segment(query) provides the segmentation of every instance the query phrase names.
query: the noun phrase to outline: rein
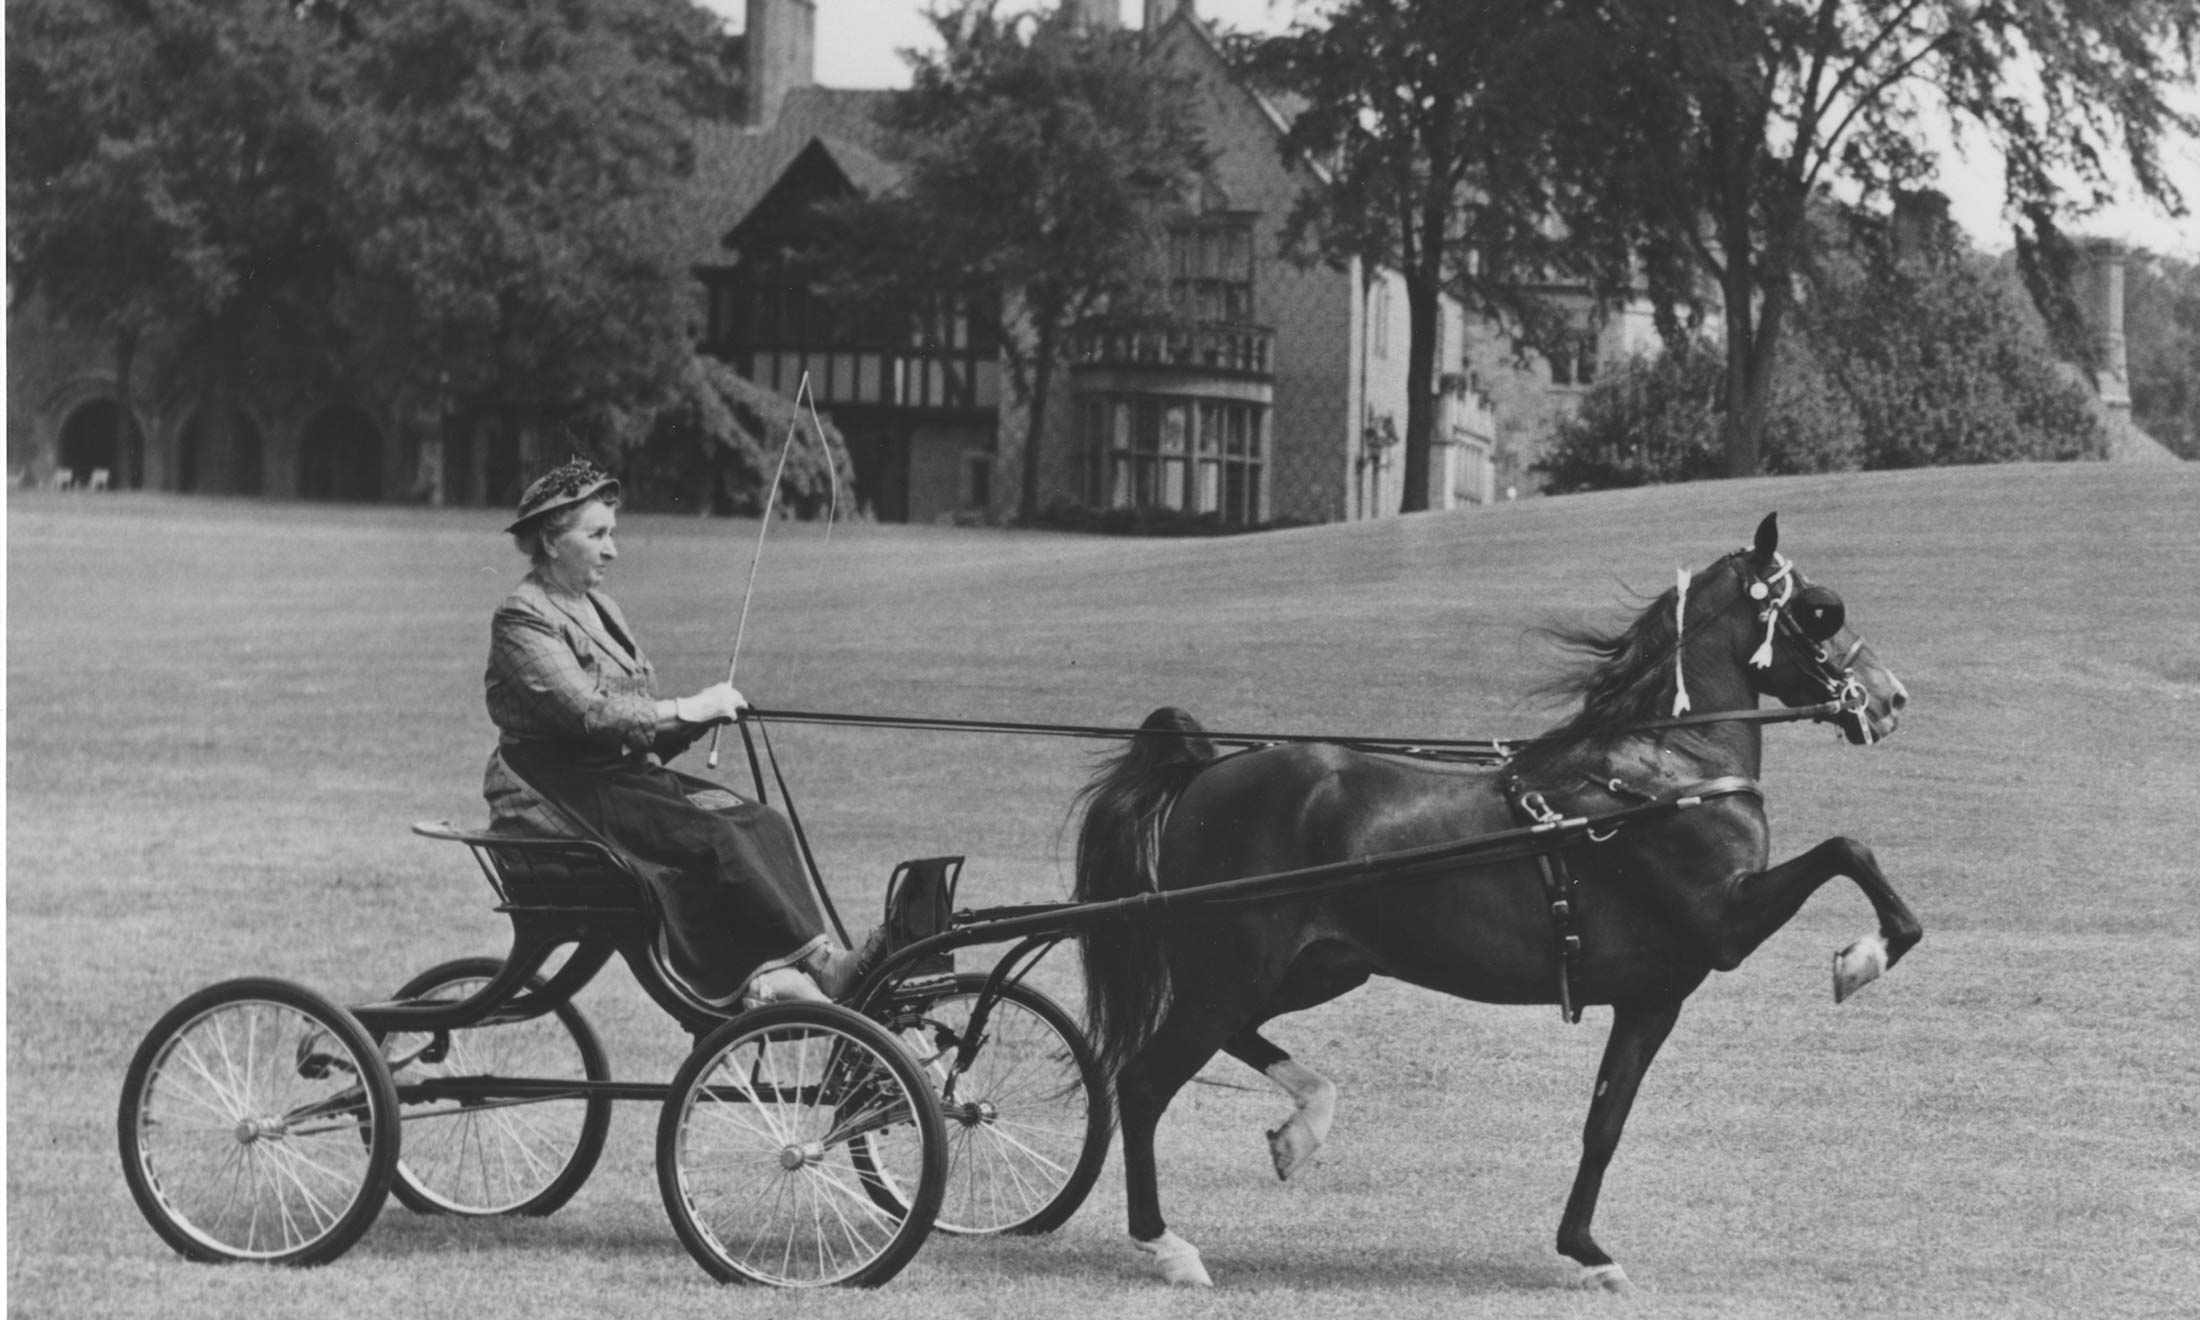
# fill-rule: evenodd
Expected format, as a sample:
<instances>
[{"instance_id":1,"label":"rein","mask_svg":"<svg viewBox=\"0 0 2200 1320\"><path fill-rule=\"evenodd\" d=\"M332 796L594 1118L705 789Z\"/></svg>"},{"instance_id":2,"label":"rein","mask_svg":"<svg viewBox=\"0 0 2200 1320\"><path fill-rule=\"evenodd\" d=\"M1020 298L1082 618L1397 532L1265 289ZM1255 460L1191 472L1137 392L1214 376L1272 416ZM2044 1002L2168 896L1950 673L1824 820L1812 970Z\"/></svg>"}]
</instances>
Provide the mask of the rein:
<instances>
[{"instance_id":1,"label":"rein","mask_svg":"<svg viewBox=\"0 0 2200 1320\"><path fill-rule=\"evenodd\" d=\"M740 720L832 726L1127 741L1147 731L1129 727L751 708L744 709ZM1508 739L1416 739L1355 735L1299 734L1248 732L1208 732L1196 735L1222 746L1253 748L1290 744L1328 744L1359 750L1424 759L1495 765L1510 759L1517 749L1545 740L1535 737ZM1836 719L1856 709L1852 699L1838 698L1808 706L1696 713L1647 722L1634 728L1646 732L1723 723L1767 724Z\"/></svg>"}]
</instances>

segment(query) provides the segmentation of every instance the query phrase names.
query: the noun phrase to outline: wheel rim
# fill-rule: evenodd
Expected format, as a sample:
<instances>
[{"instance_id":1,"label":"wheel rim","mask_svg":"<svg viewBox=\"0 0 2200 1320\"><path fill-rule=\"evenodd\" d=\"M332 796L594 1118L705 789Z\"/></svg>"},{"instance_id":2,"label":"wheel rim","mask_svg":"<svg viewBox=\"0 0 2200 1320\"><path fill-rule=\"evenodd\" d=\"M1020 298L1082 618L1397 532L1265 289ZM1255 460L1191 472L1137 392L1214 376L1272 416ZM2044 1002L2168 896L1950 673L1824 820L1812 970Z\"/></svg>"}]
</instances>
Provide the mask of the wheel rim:
<instances>
[{"instance_id":1,"label":"wheel rim","mask_svg":"<svg viewBox=\"0 0 2200 1320\"><path fill-rule=\"evenodd\" d=\"M583 1142L589 1109L586 1095L519 1102L494 1099L411 1099L420 1083L433 1079L501 1077L585 1081L588 1073L578 1044L555 1013L522 1021L437 1033L391 1032L383 1046L399 1091L405 1137L397 1173L414 1193L450 1214L495 1215L514 1212L537 1199L568 1168ZM466 976L440 982L417 993L418 999L462 1000L488 983L486 976Z\"/></svg>"},{"instance_id":2,"label":"wheel rim","mask_svg":"<svg viewBox=\"0 0 2200 1320\"><path fill-rule=\"evenodd\" d=\"M362 1074L371 1066L320 1018L287 1004L255 999L222 1003L193 1018L171 1035L147 1073L138 1096L136 1151L147 1189L175 1228L214 1254L239 1259L273 1260L299 1255L335 1232L372 1182L372 1121Z\"/></svg>"},{"instance_id":3,"label":"wheel rim","mask_svg":"<svg viewBox=\"0 0 2200 1320\"><path fill-rule=\"evenodd\" d=\"M685 1211L707 1248L737 1275L780 1286L822 1286L848 1281L888 1251L903 1228L906 1215L875 1203L864 1191L857 1159L874 1161L904 1185L915 1187L923 1175L924 1143L912 1111L912 1098L881 1056L863 1041L824 1025L795 1025L738 1036L712 1058L680 1102L678 1145L679 1193Z\"/></svg>"},{"instance_id":4,"label":"wheel rim","mask_svg":"<svg viewBox=\"0 0 2200 1320\"><path fill-rule=\"evenodd\" d=\"M936 1227L948 1233L981 1234L1003 1232L1029 1222L1048 1208L1075 1174L1089 1137L1092 1112L1075 1055L1052 1023L1013 998L998 1000L989 1013L984 1042L966 1071L950 1076L976 995L964 993L942 998L926 1008L922 1020L900 1031L941 1096L950 1167Z\"/></svg>"}]
</instances>

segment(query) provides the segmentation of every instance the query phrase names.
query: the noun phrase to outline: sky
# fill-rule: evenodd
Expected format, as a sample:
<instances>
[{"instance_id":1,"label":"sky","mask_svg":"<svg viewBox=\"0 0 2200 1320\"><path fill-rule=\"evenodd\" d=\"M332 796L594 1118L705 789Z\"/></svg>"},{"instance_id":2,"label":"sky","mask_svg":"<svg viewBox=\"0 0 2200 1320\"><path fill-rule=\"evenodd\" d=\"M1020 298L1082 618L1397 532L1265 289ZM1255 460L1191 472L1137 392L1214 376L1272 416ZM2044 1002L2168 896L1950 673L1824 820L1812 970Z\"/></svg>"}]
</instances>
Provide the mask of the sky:
<instances>
[{"instance_id":1,"label":"sky","mask_svg":"<svg viewBox=\"0 0 2200 1320\"><path fill-rule=\"evenodd\" d=\"M823 86L847 88L879 88L905 86L909 77L900 50L930 44L931 30L924 17L928 0L817 0L817 79ZM2169 165L2194 214L2181 220L2169 217L2131 192L2133 199L2075 227L2081 232L2116 237L2158 251L2200 260L2200 143L2185 141L2171 146ZM2000 216L2000 170L1997 158L1967 159L1945 151L1942 190L1950 196L1954 217L1984 249L2001 250L2009 245L2009 228ZM1226 27L1243 31L1279 31L1291 25L1302 8L1300 0L1196 0L1199 14ZM745 8L743 0L701 0L707 7L732 15L738 24ZM1122 0L1126 25L1135 26L1141 21L1144 0Z\"/></svg>"}]
</instances>

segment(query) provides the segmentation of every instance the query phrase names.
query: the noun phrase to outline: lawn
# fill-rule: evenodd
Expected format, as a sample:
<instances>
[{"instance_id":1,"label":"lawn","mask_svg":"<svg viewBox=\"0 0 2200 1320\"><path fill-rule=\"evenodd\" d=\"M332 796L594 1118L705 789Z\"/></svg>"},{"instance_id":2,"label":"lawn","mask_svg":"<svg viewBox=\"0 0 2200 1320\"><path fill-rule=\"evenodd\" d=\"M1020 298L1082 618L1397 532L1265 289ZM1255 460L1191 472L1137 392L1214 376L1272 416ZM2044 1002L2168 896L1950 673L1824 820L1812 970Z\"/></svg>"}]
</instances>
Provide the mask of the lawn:
<instances>
[{"instance_id":1,"label":"lawn","mask_svg":"<svg viewBox=\"0 0 2200 1320\"><path fill-rule=\"evenodd\" d=\"M502 950L502 921L464 853L408 833L416 818L479 819L479 770L493 736L479 698L488 614L522 569L491 512L322 507L139 495L12 494L7 511L7 1282L10 1314L29 1316L888 1316L1384 1316L2160 1315L2200 1306L2200 470L2080 465L1712 483L1216 541L1139 542L939 528L777 526L765 544L738 682L764 707L1125 725L1170 702L1221 728L1430 736L1527 734L1556 718L1525 695L1555 660L1535 624L1618 611L1741 542L1770 508L1803 570L1831 585L1914 699L1895 740L1861 751L1807 726L1769 731L1766 786L1780 856L1839 832L1866 840L1926 923L1926 942L1891 976L1837 1009L1828 991L1828 954L1871 924L1861 896L1837 881L1740 969L1699 990L1648 1080L1605 1191L1597 1232L1644 1290L1632 1303L1576 1292L1552 1245L1608 1014L1565 1028L1554 1009L1484 1008L1380 982L1272 1032L1343 1088L1331 1147L1290 1186L1275 1183L1261 1133L1285 1113L1281 1095L1225 1059L1176 1104L1161 1133L1162 1193L1172 1226L1202 1247L1219 1287L1196 1297L1151 1284L1125 1243L1117 1166L1066 1229L1030 1242L935 1241L883 1292L791 1296L712 1285L673 1239L652 1176L653 1112L623 1106L594 1180L554 1219L500 1224L417 1218L396 1205L334 1266L303 1272L185 1266L144 1225L122 1184L113 1129L122 1073L141 1034L168 1005L207 982L253 973L295 978L342 1002L376 999L431 962ZM964 852L966 902L1052 900L1067 890L1065 807L1094 764L1092 743L791 726L774 735L822 863L852 925L868 925L896 858ZM756 525L629 515L610 585L673 690L722 677ZM686 1039L615 970L581 996L623 1077L669 1079ZM1055 955L1040 980L1074 1000L1069 955Z\"/></svg>"}]
</instances>

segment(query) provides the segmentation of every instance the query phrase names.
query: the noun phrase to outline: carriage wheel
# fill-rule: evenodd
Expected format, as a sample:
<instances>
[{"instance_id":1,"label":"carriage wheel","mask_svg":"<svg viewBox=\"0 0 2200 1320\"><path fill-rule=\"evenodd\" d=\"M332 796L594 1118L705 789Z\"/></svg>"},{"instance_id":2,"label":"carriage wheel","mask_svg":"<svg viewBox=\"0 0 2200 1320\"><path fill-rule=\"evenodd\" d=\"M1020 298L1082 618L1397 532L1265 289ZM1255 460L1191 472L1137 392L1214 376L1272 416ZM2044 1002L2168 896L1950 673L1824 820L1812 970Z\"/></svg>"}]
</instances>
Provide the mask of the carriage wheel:
<instances>
[{"instance_id":1,"label":"carriage wheel","mask_svg":"<svg viewBox=\"0 0 2200 1320\"><path fill-rule=\"evenodd\" d=\"M549 1215L564 1205L585 1182L602 1153L613 1103L605 1096L568 1095L539 1099L415 1099L418 1083L432 1078L479 1077L603 1081L610 1077L605 1052L583 1015L570 1001L539 1017L434 1033L398 1031L383 1037L401 1103L405 1137L392 1191L413 1212L467 1215ZM442 964L412 979L398 991L397 999L456 1002L478 991L503 967L498 958L468 958ZM545 983L535 976L530 989Z\"/></svg>"},{"instance_id":2,"label":"carriage wheel","mask_svg":"<svg viewBox=\"0 0 2200 1320\"><path fill-rule=\"evenodd\" d=\"M316 1265L340 1256L370 1227L387 1194L400 1143L395 1092L374 1042L350 1013L294 982L254 978L213 985L186 998L161 1017L138 1048L126 1075L117 1126L126 1179L140 1210L168 1245L192 1260Z\"/></svg>"},{"instance_id":3,"label":"carriage wheel","mask_svg":"<svg viewBox=\"0 0 2200 1320\"><path fill-rule=\"evenodd\" d=\"M1005 983L989 1015L979 1049L964 1072L952 1071L986 975L964 972L939 996L895 1006L888 1023L922 1061L941 1102L948 1139L949 1171L936 1228L955 1235L1038 1234L1060 1227L1083 1202L1103 1168L1111 1133L1111 1110L1104 1078L1088 1043L1070 1016L1046 995L1019 982ZM873 1197L889 1207L902 1203L900 1186L875 1168L865 1182Z\"/></svg>"},{"instance_id":4,"label":"carriage wheel","mask_svg":"<svg viewBox=\"0 0 2200 1320\"><path fill-rule=\"evenodd\" d=\"M946 1172L944 1134L936 1100L914 1061L879 1025L836 1005L789 1002L749 1011L707 1034L678 1072L660 1121L657 1150L660 1190L681 1243L718 1279L786 1286L877 1286L892 1278L912 1258L932 1226ZM858 1150L915 1192L906 1204L882 1207L866 1194L855 1160Z\"/></svg>"}]
</instances>

